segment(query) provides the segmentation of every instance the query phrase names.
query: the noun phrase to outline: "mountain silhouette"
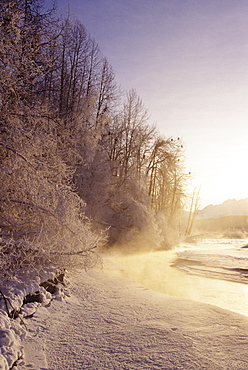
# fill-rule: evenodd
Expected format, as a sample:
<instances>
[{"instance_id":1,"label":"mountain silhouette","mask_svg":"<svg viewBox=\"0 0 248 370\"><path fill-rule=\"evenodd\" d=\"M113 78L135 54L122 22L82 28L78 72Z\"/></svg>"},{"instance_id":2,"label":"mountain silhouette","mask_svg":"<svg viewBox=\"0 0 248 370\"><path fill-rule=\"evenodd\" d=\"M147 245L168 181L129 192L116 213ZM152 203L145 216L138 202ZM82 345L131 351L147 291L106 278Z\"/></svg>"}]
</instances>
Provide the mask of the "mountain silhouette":
<instances>
[{"instance_id":1,"label":"mountain silhouette","mask_svg":"<svg viewBox=\"0 0 248 370\"><path fill-rule=\"evenodd\" d=\"M217 205L212 205L212 204L207 206L198 212L198 219L214 218L218 218L228 216L248 216L248 198L239 200L234 199L230 199L225 201L221 204Z\"/></svg>"}]
</instances>

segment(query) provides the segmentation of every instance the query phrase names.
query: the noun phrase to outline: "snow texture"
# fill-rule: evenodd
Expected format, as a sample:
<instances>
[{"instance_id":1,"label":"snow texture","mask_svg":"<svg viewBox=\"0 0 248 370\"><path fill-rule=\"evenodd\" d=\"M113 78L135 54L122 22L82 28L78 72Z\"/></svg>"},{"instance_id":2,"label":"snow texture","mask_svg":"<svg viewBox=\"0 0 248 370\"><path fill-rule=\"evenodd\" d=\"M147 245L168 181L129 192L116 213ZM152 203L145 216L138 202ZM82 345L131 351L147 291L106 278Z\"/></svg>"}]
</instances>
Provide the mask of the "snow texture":
<instances>
[{"instance_id":1,"label":"snow texture","mask_svg":"<svg viewBox=\"0 0 248 370\"><path fill-rule=\"evenodd\" d=\"M19 276L10 281L6 281L1 287L0 312L0 370L8 370L13 368L17 364L22 363L21 360L24 354L22 341L28 334L27 332L26 319L33 316L40 307L49 305L52 299L52 295L42 287L40 285L41 282L54 278L56 275L56 270L51 269L48 271L44 271L38 277L35 272L31 273L19 274ZM25 297L29 295L34 295L38 290L40 303L34 302L24 304ZM64 293L59 287L54 298L62 299ZM12 314L16 313L16 319L10 318L7 313L7 311ZM4 299L2 296L3 293Z\"/></svg>"},{"instance_id":2,"label":"snow texture","mask_svg":"<svg viewBox=\"0 0 248 370\"><path fill-rule=\"evenodd\" d=\"M115 277L100 271L92 270L88 272L74 271L70 278L70 296L66 296L64 300L56 300L48 307L42 307L34 313L33 318L25 321L28 328L28 334L23 342L25 358L25 362L17 367L21 370L40 370L89 369L93 370L100 369L112 370L123 369L149 369L184 370L205 369L209 370L224 369L246 370L248 366L248 356L247 352L248 338L248 318L213 306L172 297L146 289L142 286L128 280Z\"/></svg>"}]
</instances>

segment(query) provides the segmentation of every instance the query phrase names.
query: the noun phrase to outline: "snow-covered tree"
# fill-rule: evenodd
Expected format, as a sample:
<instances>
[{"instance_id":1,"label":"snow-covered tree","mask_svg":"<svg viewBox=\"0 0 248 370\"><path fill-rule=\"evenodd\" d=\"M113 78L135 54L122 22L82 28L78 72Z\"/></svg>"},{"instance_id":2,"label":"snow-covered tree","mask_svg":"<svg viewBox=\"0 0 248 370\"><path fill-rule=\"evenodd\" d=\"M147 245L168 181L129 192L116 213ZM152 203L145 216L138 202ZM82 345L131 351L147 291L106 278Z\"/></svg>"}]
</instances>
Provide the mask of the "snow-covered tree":
<instances>
[{"instance_id":1,"label":"snow-covered tree","mask_svg":"<svg viewBox=\"0 0 248 370\"><path fill-rule=\"evenodd\" d=\"M0 158L1 162L0 177L2 186L0 192L0 260L16 266L33 265L35 261L41 263L57 263L62 266L83 256L83 264L90 265L93 248L102 242L102 229L108 237L109 244L126 243L132 248L143 240L144 244L158 247L161 237L161 224L156 218L161 211L168 224L174 225L181 208L185 178L182 167L180 142L158 138L155 127L150 124L147 110L134 89L128 92L122 106L119 105L120 94L116 84L114 72L107 60L101 53L99 47L79 21L56 20L53 10L43 11L41 0L0 0Z\"/></svg>"},{"instance_id":2,"label":"snow-covered tree","mask_svg":"<svg viewBox=\"0 0 248 370\"><path fill-rule=\"evenodd\" d=\"M85 204L75 191L72 179L75 171L75 158L79 157L81 153L76 153L77 142L71 145L69 130L61 119L51 111L49 101L44 100L45 93L40 93L40 88L48 77L51 59L47 50L51 42L43 28L49 24L48 14L42 15L39 5L40 1L22 1L11 0L1 2L0 25L0 43L1 47L0 58L0 121L1 125L0 152L1 167L0 172L1 183L0 198L0 229L1 245L0 258L1 272L6 273L8 269L21 268L51 263L61 266L72 263L75 258L83 257L82 263L87 266L91 263L92 251L99 242L99 237L92 232L90 223L84 212Z\"/></svg>"},{"instance_id":3,"label":"snow-covered tree","mask_svg":"<svg viewBox=\"0 0 248 370\"><path fill-rule=\"evenodd\" d=\"M32 266L34 256L40 258L40 263L51 263L63 266L72 263L72 259L78 254L84 257L83 263L88 264L92 249L97 246L99 238L91 230L90 222L85 215L85 204L76 193L73 186L72 179L74 170L68 166L64 159L65 155L62 151L63 146L59 145L59 139L52 131L47 130L42 117L28 117L32 122L32 129L23 127L21 120L17 117L11 121L12 126L11 135L3 135L0 143L1 151L1 187L0 206L1 210L0 221L0 227L1 239L4 244L12 245L12 249L8 248L8 257L14 256L18 253L20 254L18 262L21 267L24 262L30 261ZM23 245L23 241L28 242L28 248L20 250L20 244ZM10 243L11 240L20 241L20 243Z\"/></svg>"}]
</instances>

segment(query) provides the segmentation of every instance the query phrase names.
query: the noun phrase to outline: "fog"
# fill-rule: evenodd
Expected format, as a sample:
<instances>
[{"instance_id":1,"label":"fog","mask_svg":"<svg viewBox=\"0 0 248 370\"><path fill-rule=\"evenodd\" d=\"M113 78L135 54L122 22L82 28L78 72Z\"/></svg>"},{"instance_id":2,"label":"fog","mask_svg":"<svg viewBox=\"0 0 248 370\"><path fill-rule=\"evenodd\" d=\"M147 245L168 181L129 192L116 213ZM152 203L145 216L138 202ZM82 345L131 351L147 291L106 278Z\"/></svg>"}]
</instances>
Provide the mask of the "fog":
<instances>
[{"instance_id":1,"label":"fog","mask_svg":"<svg viewBox=\"0 0 248 370\"><path fill-rule=\"evenodd\" d=\"M181 281L185 279L183 272L171 266L176 258L175 251L166 251L164 252L152 252L129 255L116 254L113 258L113 262L120 266L120 269L115 269L111 271L112 274L133 280L145 286L146 288L155 290L164 293L180 297L183 293Z\"/></svg>"},{"instance_id":2,"label":"fog","mask_svg":"<svg viewBox=\"0 0 248 370\"><path fill-rule=\"evenodd\" d=\"M111 257L113 265L107 269L113 275L130 279L144 286L144 288L150 289L176 297L188 299L205 303L213 304L219 307L243 314L248 316L247 298L248 300L248 286L245 284L240 284L229 281L214 279L188 274L173 266L173 264L177 257L176 252L182 250L181 247L171 251L160 251L141 254L126 255L116 254Z\"/></svg>"}]
</instances>

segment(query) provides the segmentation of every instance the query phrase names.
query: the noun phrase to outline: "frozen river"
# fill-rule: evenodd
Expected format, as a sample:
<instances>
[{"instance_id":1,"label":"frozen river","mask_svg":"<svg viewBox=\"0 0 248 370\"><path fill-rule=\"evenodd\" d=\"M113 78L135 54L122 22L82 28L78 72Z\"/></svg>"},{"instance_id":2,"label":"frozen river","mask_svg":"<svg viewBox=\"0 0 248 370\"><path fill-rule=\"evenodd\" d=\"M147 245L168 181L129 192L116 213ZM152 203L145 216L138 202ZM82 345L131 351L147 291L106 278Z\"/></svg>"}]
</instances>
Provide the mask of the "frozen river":
<instances>
[{"instance_id":1,"label":"frozen river","mask_svg":"<svg viewBox=\"0 0 248 370\"><path fill-rule=\"evenodd\" d=\"M183 244L172 251L162 251L143 254L114 256L111 260L115 263L111 270L112 274L133 280L141 284L150 289L174 296L212 304L225 309L243 314L248 316L248 248L242 248L248 244L248 239L206 239L196 244Z\"/></svg>"}]
</instances>

